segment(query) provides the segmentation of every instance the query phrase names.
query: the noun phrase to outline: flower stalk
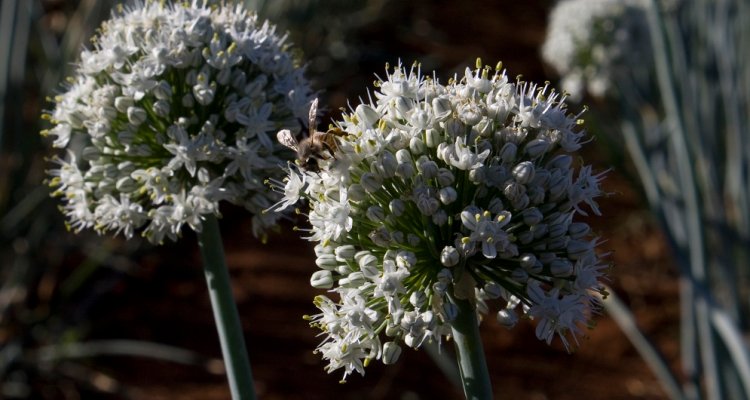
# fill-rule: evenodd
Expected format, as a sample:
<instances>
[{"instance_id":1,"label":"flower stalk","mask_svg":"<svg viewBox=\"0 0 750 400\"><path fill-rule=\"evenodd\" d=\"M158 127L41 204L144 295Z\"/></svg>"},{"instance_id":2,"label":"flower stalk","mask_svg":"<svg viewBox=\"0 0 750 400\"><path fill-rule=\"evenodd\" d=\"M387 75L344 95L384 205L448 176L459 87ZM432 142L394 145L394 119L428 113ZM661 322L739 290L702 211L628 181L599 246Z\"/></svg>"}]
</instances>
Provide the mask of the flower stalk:
<instances>
[{"instance_id":1,"label":"flower stalk","mask_svg":"<svg viewBox=\"0 0 750 400\"><path fill-rule=\"evenodd\" d=\"M458 308L458 313L451 327L454 342L457 354L457 361L460 372L465 398L469 400L492 399L492 389L482 343L479 333L479 326L475 310L468 300L455 299L455 303Z\"/></svg>"},{"instance_id":2,"label":"flower stalk","mask_svg":"<svg viewBox=\"0 0 750 400\"><path fill-rule=\"evenodd\" d=\"M255 393L250 364L237 309L233 296L228 271L225 260L221 236L218 222L215 216L209 215L204 218L202 231L198 233L199 243L208 290L220 342L231 393L233 399L255 399Z\"/></svg>"}]
</instances>

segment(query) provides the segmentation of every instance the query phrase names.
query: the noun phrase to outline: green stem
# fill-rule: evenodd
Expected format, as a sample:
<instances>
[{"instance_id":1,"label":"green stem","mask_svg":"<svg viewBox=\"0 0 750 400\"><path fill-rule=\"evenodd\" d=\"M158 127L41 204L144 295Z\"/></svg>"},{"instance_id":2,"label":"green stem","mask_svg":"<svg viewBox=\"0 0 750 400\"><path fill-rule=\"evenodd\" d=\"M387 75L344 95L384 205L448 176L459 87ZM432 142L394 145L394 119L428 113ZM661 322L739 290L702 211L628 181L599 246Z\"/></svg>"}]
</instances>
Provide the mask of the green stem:
<instances>
[{"instance_id":1,"label":"green stem","mask_svg":"<svg viewBox=\"0 0 750 400\"><path fill-rule=\"evenodd\" d=\"M215 216L209 214L204 220L202 230L199 234L199 244L204 265L204 271L220 342L231 393L232 399L236 400L255 399L255 393L250 365L237 309L232 293L228 271L224 257L223 246L218 222Z\"/></svg>"},{"instance_id":2,"label":"green stem","mask_svg":"<svg viewBox=\"0 0 750 400\"><path fill-rule=\"evenodd\" d=\"M477 317L473 306L468 300L453 299L459 310L456 318L452 324L452 332L457 354L457 360L466 399L477 400L493 399L491 384L481 339L479 333Z\"/></svg>"}]
</instances>

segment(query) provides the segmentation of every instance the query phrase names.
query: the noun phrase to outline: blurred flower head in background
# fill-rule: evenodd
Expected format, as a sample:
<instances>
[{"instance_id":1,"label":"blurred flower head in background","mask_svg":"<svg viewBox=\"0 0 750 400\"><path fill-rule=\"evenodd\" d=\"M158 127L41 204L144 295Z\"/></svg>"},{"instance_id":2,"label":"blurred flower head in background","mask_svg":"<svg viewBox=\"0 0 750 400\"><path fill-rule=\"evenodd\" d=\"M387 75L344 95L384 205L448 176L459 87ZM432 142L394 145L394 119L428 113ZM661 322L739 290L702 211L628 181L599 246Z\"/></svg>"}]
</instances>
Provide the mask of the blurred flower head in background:
<instances>
[{"instance_id":1,"label":"blurred flower head in background","mask_svg":"<svg viewBox=\"0 0 750 400\"><path fill-rule=\"evenodd\" d=\"M575 100L579 100L585 92L597 97L603 97L612 86L619 73L628 73L629 68L624 60L628 58L634 60L650 58L650 43L647 23L641 0L560 0L550 13L546 39L541 50L544 61L551 65L562 78L561 87Z\"/></svg>"},{"instance_id":2,"label":"blurred flower head in background","mask_svg":"<svg viewBox=\"0 0 750 400\"><path fill-rule=\"evenodd\" d=\"M99 232L112 231L130 237L138 230L153 243L161 243L165 237L175 240L184 225L200 232L202 215L219 213L219 202L225 200L245 207L253 213L253 232L257 237L276 224L279 214L262 212L280 198L262 182L269 177L280 177L287 152L268 135L284 127L295 128L306 115L312 98L312 90L303 75L304 70L290 52L284 36L276 34L274 26L260 20L240 4L208 6L206 1L195 0L191 3L138 2L120 9L102 25L91 49L82 51L74 76L69 78L64 92L54 98L55 108L47 115L53 126L41 133L54 138L53 147L67 149L67 157L53 157L56 167L50 170L50 184L63 202L62 210L73 230L92 228Z\"/></svg>"},{"instance_id":3,"label":"blurred flower head in background","mask_svg":"<svg viewBox=\"0 0 750 400\"><path fill-rule=\"evenodd\" d=\"M604 269L609 268L595 251L600 239L592 237L588 224L575 220L578 215L599 214L596 198L602 194L598 184L604 175L585 165L575 167L571 153L579 149L584 135L578 115L568 114L563 97L545 87L526 82L509 82L500 64L495 70L479 63L475 71L469 68L443 85L434 78L423 76L418 67L387 69L387 78L378 80L369 104L362 104L335 125L346 134L338 138L331 156L319 161L320 171L308 171L292 166L284 184L278 183L277 190L286 194L274 209L286 209L303 198L308 202L309 239L316 242L317 270L310 279L313 287L331 289L333 297L322 295L314 300L321 313L309 317L312 325L323 331L324 339L317 350L328 363L328 372L344 368L344 378L355 370L363 375L365 366L374 358L388 364L397 361L402 345L414 348L451 334L451 323L457 315L456 299L469 299L480 315L488 314L491 299L499 303L498 322L512 328L522 315L537 320L536 337L549 343L557 334L570 349L597 307Z\"/></svg>"}]
</instances>

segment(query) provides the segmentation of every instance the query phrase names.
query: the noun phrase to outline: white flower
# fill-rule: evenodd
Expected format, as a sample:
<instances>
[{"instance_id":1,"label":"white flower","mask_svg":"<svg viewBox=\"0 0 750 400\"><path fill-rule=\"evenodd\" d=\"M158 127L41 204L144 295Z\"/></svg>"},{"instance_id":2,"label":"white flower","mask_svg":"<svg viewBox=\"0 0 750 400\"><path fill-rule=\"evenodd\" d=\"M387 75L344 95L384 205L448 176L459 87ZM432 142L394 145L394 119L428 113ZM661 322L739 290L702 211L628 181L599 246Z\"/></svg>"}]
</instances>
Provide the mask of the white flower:
<instances>
[{"instance_id":1,"label":"white flower","mask_svg":"<svg viewBox=\"0 0 750 400\"><path fill-rule=\"evenodd\" d=\"M542 58L553 67L562 78L562 88L578 101L586 91L594 96L601 97L607 94L621 74L630 72L621 67L625 58L648 62L651 52L647 22L641 0L562 0L557 2L550 14L546 39L542 48Z\"/></svg>"},{"instance_id":2,"label":"white flower","mask_svg":"<svg viewBox=\"0 0 750 400\"><path fill-rule=\"evenodd\" d=\"M253 213L253 233L261 236L277 222L280 206L297 202L292 192L304 184L304 179L291 182L283 198L263 181L281 182L284 175L282 167L293 154L270 138L280 129L300 130L299 118L307 113L314 93L288 50L284 37L276 34L274 25L261 21L241 5L211 5L203 0L188 2L135 2L112 15L102 26L92 48L83 50L78 67L63 93L55 97L55 109L47 116L53 126L41 133L54 137L53 147L65 148L77 137L84 146L69 147L67 159L53 158L59 167L51 170L50 184L64 203L62 209L73 229L94 228L97 232L113 231L130 237L138 231L155 243L179 237L183 224L200 231L205 214L219 214L219 202L225 200L245 207ZM263 212L276 202L279 207Z\"/></svg>"},{"instance_id":3,"label":"white flower","mask_svg":"<svg viewBox=\"0 0 750 400\"><path fill-rule=\"evenodd\" d=\"M454 298L470 298L478 313L487 313L493 301L499 303L498 323L509 328L517 323L522 313L537 320L537 336L546 342L559 335L567 347L598 305L594 292L604 290L600 283L605 265L595 251L600 240L591 238L589 226L573 219L586 210L599 211L596 203L602 173L593 173L589 165L574 169L570 152L579 147L584 134L576 122L581 115L569 115L561 98L547 86L509 82L503 72L480 67L444 86L435 79L424 79L416 67L409 70L399 65L378 84L371 103L359 106L334 124L346 134L337 137L335 153L314 172L291 167L283 191L290 190L277 207L290 207L298 198L307 202L310 230L309 239L317 242L318 270L311 280L316 287L329 288L339 300L318 296L314 302L322 312L309 318L325 337L317 350L329 363L326 370L344 369L344 378L354 371L361 372L370 359L393 363L403 344L416 349L428 341L440 341L449 334L458 310Z\"/></svg>"}]
</instances>

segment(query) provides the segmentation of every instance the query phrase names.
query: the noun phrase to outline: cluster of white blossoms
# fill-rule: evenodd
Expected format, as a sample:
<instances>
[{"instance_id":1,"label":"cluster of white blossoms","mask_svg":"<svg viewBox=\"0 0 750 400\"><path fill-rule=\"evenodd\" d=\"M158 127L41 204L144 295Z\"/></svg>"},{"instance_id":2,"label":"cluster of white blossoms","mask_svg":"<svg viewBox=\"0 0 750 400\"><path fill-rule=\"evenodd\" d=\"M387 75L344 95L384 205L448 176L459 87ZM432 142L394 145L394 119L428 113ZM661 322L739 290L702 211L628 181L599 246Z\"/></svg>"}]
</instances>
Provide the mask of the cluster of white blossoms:
<instances>
[{"instance_id":1,"label":"cluster of white blossoms","mask_svg":"<svg viewBox=\"0 0 750 400\"><path fill-rule=\"evenodd\" d=\"M650 42L647 23L643 9L643 0L560 0L550 13L546 38L542 48L543 59L555 69L562 78L561 87L574 99L580 99L585 92L597 97L605 96L620 73L626 73L627 60L644 60L650 58Z\"/></svg>"},{"instance_id":2,"label":"cluster of white blossoms","mask_svg":"<svg viewBox=\"0 0 750 400\"><path fill-rule=\"evenodd\" d=\"M276 35L274 26L259 19L240 5L208 5L206 1L194 0L190 2L137 1L130 7L122 8L101 26L92 49L83 51L74 77L69 78L65 91L54 99L55 109L46 115L54 127L41 133L54 137L53 147L67 148L67 157L54 157L57 168L50 170L50 184L64 201L62 209L74 231L93 227L97 232L114 231L130 237L138 230L153 243L161 243L166 236L174 240L185 225L200 232L202 215L219 214L219 202L223 200L246 207L253 213L253 231L257 237L276 224L279 214L261 212L279 200L280 196L264 184L265 178L284 176L282 167L291 154L271 137L281 128L296 128L306 118L313 94L300 66L290 52L283 36Z\"/></svg>"},{"instance_id":3,"label":"cluster of white blossoms","mask_svg":"<svg viewBox=\"0 0 750 400\"><path fill-rule=\"evenodd\" d=\"M345 135L337 137L337 145L330 157L321 157L318 173L292 166L285 182L276 188L286 196L274 209L285 209L304 199L308 205L309 239L316 242L317 270L310 279L313 287L329 289L333 296L319 295L314 302L321 312L307 318L326 337L316 350L328 362L327 371L344 368L344 378L355 370L363 375L365 366L375 358L388 365L396 361L403 345L414 348L449 335L457 312L456 299L469 299L480 316L489 313L489 300L497 301L497 320L504 326L513 327L522 315L537 321L536 336L549 343L556 334L571 348L598 306L598 294L604 290L600 281L607 266L595 250L599 243L587 224L576 220L577 214L600 213L595 199L602 194L599 184L604 175L583 164L576 168L572 153L579 149L584 133L578 115L567 114L564 98L547 87L525 82L510 83L501 67L478 67L442 86L435 78L423 77L417 67L407 69L399 65L378 82L370 104L362 104L335 124Z\"/></svg>"}]
</instances>

